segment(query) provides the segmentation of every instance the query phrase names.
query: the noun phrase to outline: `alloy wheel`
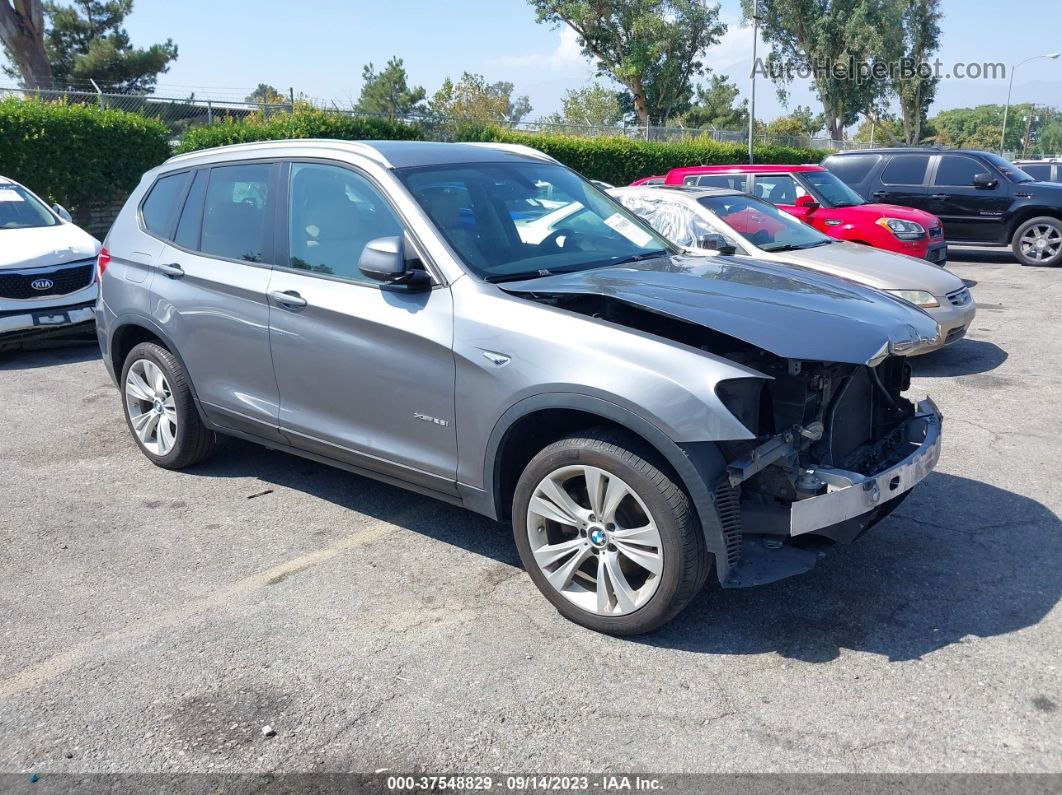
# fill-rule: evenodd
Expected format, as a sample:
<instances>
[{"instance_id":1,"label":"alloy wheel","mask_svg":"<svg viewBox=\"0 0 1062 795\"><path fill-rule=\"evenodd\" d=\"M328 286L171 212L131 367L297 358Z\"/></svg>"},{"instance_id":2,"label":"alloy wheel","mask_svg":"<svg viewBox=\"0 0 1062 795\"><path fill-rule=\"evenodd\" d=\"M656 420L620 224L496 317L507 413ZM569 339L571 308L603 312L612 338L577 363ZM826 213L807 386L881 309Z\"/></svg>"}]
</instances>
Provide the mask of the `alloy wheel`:
<instances>
[{"instance_id":1,"label":"alloy wheel","mask_svg":"<svg viewBox=\"0 0 1062 795\"><path fill-rule=\"evenodd\" d=\"M1025 231L1020 240L1021 249L1024 256L1033 261L1048 261L1057 256L1062 249L1062 230L1052 225L1046 224L1036 224Z\"/></svg>"},{"instance_id":2,"label":"alloy wheel","mask_svg":"<svg viewBox=\"0 0 1062 795\"><path fill-rule=\"evenodd\" d=\"M551 586L576 606L598 615L615 616L631 613L646 604L657 590L664 564L661 538L657 525L641 497L622 479L606 470L591 466L575 465L556 469L541 480L533 491L528 508L526 525L530 547L536 564Z\"/></svg>"},{"instance_id":3,"label":"alloy wheel","mask_svg":"<svg viewBox=\"0 0 1062 795\"><path fill-rule=\"evenodd\" d=\"M148 359L139 359L130 366L125 383L125 392L127 412L134 432L147 451L158 456L165 456L171 451L176 443L178 429L177 414L173 393L162 369L154 362Z\"/></svg>"}]
</instances>

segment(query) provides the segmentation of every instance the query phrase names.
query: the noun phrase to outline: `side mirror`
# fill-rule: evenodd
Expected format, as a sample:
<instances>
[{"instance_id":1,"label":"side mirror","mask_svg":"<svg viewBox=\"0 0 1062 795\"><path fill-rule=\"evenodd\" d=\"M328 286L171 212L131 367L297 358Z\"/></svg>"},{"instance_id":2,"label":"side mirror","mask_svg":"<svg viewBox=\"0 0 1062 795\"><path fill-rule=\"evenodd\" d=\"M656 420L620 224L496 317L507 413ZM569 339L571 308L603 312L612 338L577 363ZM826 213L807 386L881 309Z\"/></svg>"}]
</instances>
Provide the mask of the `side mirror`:
<instances>
[{"instance_id":1,"label":"side mirror","mask_svg":"<svg viewBox=\"0 0 1062 795\"><path fill-rule=\"evenodd\" d=\"M358 265L360 271L368 278L388 284L398 284L414 286L423 286L430 283L430 278L426 271L420 268L410 268L406 259L404 238L400 236L377 238L369 241L361 253Z\"/></svg>"},{"instance_id":2,"label":"side mirror","mask_svg":"<svg viewBox=\"0 0 1062 795\"><path fill-rule=\"evenodd\" d=\"M818 209L822 206L812 196L804 195L797 198L794 206L806 209L809 213Z\"/></svg>"},{"instance_id":3,"label":"side mirror","mask_svg":"<svg viewBox=\"0 0 1062 795\"><path fill-rule=\"evenodd\" d=\"M984 172L976 174L973 178L973 186L977 188L986 189L993 189L997 186L998 182L990 173Z\"/></svg>"},{"instance_id":4,"label":"side mirror","mask_svg":"<svg viewBox=\"0 0 1062 795\"><path fill-rule=\"evenodd\" d=\"M57 203L52 206L53 212L63 220L69 223L72 223L72 215L61 205Z\"/></svg>"},{"instance_id":5,"label":"side mirror","mask_svg":"<svg viewBox=\"0 0 1062 795\"><path fill-rule=\"evenodd\" d=\"M697 248L708 250L713 250L723 255L732 255L736 253L736 247L720 234L716 233L704 235L697 240Z\"/></svg>"}]
</instances>

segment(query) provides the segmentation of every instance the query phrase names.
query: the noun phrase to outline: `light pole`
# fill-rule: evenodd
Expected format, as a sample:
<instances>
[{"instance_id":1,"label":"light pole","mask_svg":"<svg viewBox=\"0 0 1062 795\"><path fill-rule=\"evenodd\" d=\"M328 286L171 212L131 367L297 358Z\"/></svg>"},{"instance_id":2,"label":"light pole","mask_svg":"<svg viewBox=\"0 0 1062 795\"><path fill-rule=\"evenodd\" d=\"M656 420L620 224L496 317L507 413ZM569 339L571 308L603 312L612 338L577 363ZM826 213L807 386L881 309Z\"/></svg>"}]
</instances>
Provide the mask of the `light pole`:
<instances>
[{"instance_id":1,"label":"light pole","mask_svg":"<svg viewBox=\"0 0 1062 795\"><path fill-rule=\"evenodd\" d=\"M758 9L758 0L754 0L753 5L753 13L752 17L754 22L751 78L749 118L748 135L748 152L749 164L753 164L754 160L753 148L754 132L755 108L756 68L757 49L758 39L758 24L759 20Z\"/></svg>"},{"instance_id":2,"label":"light pole","mask_svg":"<svg viewBox=\"0 0 1062 795\"><path fill-rule=\"evenodd\" d=\"M1010 78L1008 92L1003 121L1003 128L1001 133L1000 150L1000 156L1004 151L1004 146L1007 120L1015 70L1020 66L1033 60L1041 58L1054 59L1058 59L1062 53L1056 53L1034 56L1010 67Z\"/></svg>"}]
</instances>

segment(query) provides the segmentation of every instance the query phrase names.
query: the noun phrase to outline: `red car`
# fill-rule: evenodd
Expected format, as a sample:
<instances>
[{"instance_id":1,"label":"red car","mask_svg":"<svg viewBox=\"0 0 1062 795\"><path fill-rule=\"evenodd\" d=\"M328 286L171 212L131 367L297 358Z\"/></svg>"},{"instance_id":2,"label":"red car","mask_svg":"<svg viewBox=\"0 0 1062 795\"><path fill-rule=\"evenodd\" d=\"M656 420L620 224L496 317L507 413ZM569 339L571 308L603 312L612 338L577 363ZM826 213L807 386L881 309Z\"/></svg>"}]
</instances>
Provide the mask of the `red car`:
<instances>
[{"instance_id":1,"label":"red car","mask_svg":"<svg viewBox=\"0 0 1062 795\"><path fill-rule=\"evenodd\" d=\"M667 185L702 185L728 188L750 193L775 205L822 232L838 239L867 245L920 258L941 266L946 263L947 249L940 218L927 212L907 207L867 202L833 174L819 165L720 165L687 167L670 170L662 182ZM634 183L658 184L654 176Z\"/></svg>"}]
</instances>

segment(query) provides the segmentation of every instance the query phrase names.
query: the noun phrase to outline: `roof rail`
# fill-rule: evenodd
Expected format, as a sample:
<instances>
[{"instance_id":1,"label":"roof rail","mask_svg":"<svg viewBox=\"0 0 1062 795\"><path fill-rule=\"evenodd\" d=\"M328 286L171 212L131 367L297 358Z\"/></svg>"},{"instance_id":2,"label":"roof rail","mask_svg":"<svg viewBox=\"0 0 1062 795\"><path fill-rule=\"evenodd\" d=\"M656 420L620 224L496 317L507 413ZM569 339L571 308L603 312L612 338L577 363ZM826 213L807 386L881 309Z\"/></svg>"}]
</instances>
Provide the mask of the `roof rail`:
<instances>
[{"instance_id":1,"label":"roof rail","mask_svg":"<svg viewBox=\"0 0 1062 795\"><path fill-rule=\"evenodd\" d=\"M176 155L165 161L166 164L176 163L221 151L234 152L265 148L269 149L286 147L294 145L311 145L319 147L334 148L348 151L353 150L387 167L392 166L383 155L375 148L366 142L337 139L311 138L301 138L299 139L290 139L268 140L240 143L202 149Z\"/></svg>"},{"instance_id":2,"label":"roof rail","mask_svg":"<svg viewBox=\"0 0 1062 795\"><path fill-rule=\"evenodd\" d=\"M486 142L467 142L466 145L477 146L496 149L531 156L543 160L556 163L559 162L554 158L541 151L529 146L521 144Z\"/></svg>"}]
</instances>

